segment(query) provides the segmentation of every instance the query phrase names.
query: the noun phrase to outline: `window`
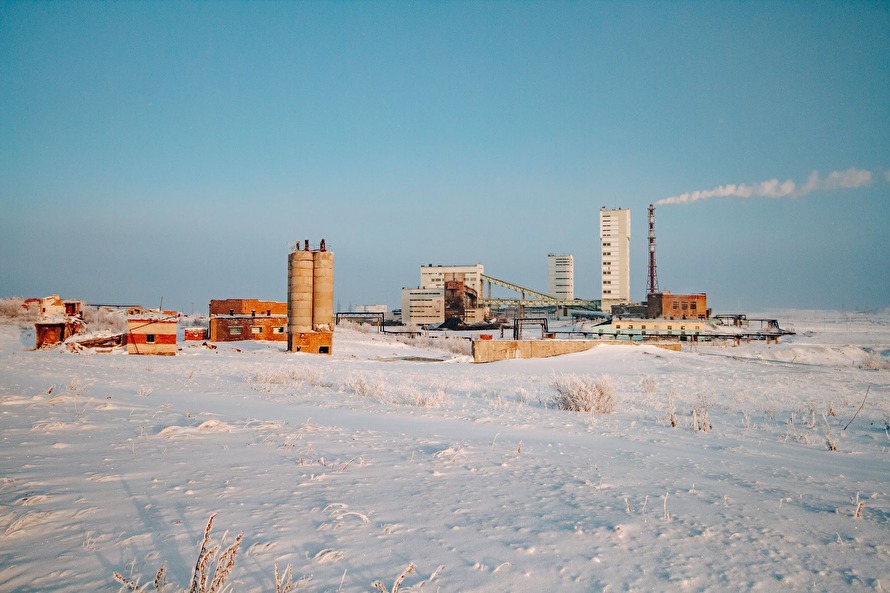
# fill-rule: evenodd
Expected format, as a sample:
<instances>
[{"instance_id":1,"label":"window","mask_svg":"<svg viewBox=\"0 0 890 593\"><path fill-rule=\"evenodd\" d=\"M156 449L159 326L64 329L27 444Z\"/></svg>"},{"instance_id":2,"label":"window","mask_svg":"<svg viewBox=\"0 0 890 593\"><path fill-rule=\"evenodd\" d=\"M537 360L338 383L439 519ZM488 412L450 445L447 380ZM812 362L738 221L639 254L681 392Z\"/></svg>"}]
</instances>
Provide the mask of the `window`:
<instances>
[{"instance_id":1,"label":"window","mask_svg":"<svg viewBox=\"0 0 890 593\"><path fill-rule=\"evenodd\" d=\"M146 334L146 343L155 343L155 334Z\"/></svg>"},{"instance_id":2,"label":"window","mask_svg":"<svg viewBox=\"0 0 890 593\"><path fill-rule=\"evenodd\" d=\"M689 304L689 308L692 310L696 310L697 308L697 303L694 301Z\"/></svg>"},{"instance_id":3,"label":"window","mask_svg":"<svg viewBox=\"0 0 890 593\"><path fill-rule=\"evenodd\" d=\"M229 330L229 334L232 335L241 335L242 333L242 328L240 327L230 327Z\"/></svg>"},{"instance_id":4,"label":"window","mask_svg":"<svg viewBox=\"0 0 890 593\"><path fill-rule=\"evenodd\" d=\"M678 310L679 308L679 304L677 301L673 301L672 306L672 307L674 310Z\"/></svg>"},{"instance_id":5,"label":"window","mask_svg":"<svg viewBox=\"0 0 890 593\"><path fill-rule=\"evenodd\" d=\"M285 327L283 326L278 326L273 328L273 332L277 334L281 334L285 333Z\"/></svg>"},{"instance_id":6,"label":"window","mask_svg":"<svg viewBox=\"0 0 890 593\"><path fill-rule=\"evenodd\" d=\"M249 329L251 329L251 334L257 335L258 334L262 334L263 332L263 328L261 327L253 326Z\"/></svg>"}]
</instances>

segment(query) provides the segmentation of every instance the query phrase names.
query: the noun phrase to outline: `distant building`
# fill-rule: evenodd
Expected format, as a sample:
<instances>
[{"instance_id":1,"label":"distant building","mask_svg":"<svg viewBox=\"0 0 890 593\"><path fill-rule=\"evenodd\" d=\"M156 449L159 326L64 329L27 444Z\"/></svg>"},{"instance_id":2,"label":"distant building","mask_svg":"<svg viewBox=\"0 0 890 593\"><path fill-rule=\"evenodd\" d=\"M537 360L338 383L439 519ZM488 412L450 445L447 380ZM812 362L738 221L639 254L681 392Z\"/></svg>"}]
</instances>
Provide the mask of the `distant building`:
<instances>
[{"instance_id":1,"label":"distant building","mask_svg":"<svg viewBox=\"0 0 890 593\"><path fill-rule=\"evenodd\" d=\"M210 316L208 336L210 341L218 342L252 340L287 341L287 303L249 299L223 299L210 301L209 310Z\"/></svg>"},{"instance_id":2,"label":"distant building","mask_svg":"<svg viewBox=\"0 0 890 593\"><path fill-rule=\"evenodd\" d=\"M574 299L574 264L572 255L556 255L552 253L548 255L548 294L563 300L570 300Z\"/></svg>"},{"instance_id":3,"label":"distant building","mask_svg":"<svg viewBox=\"0 0 890 593\"><path fill-rule=\"evenodd\" d=\"M483 294L483 282L484 268L483 264L467 265L435 265L429 264L420 268L421 283L419 288L430 289L445 288L445 281L461 281L469 288L473 289L478 294Z\"/></svg>"},{"instance_id":4,"label":"distant building","mask_svg":"<svg viewBox=\"0 0 890 593\"><path fill-rule=\"evenodd\" d=\"M420 268L420 288L402 288L402 323L421 325L439 324L452 316L466 323L474 323L485 320L489 309L478 306L478 297L482 294L484 269L483 264L448 266L430 264Z\"/></svg>"},{"instance_id":5,"label":"distant building","mask_svg":"<svg viewBox=\"0 0 890 593\"><path fill-rule=\"evenodd\" d=\"M175 355L177 350L177 332L178 314L174 311L143 311L142 313L128 316L127 321L126 348L128 354L143 355Z\"/></svg>"},{"instance_id":6,"label":"distant building","mask_svg":"<svg viewBox=\"0 0 890 593\"><path fill-rule=\"evenodd\" d=\"M411 324L420 325L439 324L445 321L445 291L444 286L440 288L402 288L402 323L406 325Z\"/></svg>"},{"instance_id":7,"label":"distant building","mask_svg":"<svg viewBox=\"0 0 890 593\"><path fill-rule=\"evenodd\" d=\"M660 318L673 320L706 319L710 318L710 312L707 307L707 298L705 293L687 294L676 294L665 291L648 295L647 304L647 317L651 319Z\"/></svg>"},{"instance_id":8,"label":"distant building","mask_svg":"<svg viewBox=\"0 0 890 593\"><path fill-rule=\"evenodd\" d=\"M388 306L385 304L380 304L376 305L356 305L353 312L364 313L382 313L386 314L388 311Z\"/></svg>"},{"instance_id":9,"label":"distant building","mask_svg":"<svg viewBox=\"0 0 890 593\"><path fill-rule=\"evenodd\" d=\"M613 210L601 208L600 213L601 267L602 310L609 311L612 305L630 302L630 210L626 209Z\"/></svg>"}]
</instances>

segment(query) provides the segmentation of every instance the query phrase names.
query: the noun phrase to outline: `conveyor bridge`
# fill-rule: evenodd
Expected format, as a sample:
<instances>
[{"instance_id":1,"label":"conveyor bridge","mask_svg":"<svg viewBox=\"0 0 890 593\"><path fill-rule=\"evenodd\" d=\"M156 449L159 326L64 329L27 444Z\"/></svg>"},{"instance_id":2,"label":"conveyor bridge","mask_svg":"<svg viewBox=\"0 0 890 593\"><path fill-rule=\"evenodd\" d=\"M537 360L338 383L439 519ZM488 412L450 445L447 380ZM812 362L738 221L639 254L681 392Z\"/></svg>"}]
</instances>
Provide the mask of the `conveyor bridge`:
<instances>
[{"instance_id":1,"label":"conveyor bridge","mask_svg":"<svg viewBox=\"0 0 890 593\"><path fill-rule=\"evenodd\" d=\"M531 289L484 274L480 277L487 288L484 297L478 298L481 305L509 306L542 307L550 306L580 308L597 311L601 310L601 300L564 299ZM491 288L492 284L520 293L522 298L516 299L491 298ZM533 298L525 298L528 296Z\"/></svg>"}]
</instances>

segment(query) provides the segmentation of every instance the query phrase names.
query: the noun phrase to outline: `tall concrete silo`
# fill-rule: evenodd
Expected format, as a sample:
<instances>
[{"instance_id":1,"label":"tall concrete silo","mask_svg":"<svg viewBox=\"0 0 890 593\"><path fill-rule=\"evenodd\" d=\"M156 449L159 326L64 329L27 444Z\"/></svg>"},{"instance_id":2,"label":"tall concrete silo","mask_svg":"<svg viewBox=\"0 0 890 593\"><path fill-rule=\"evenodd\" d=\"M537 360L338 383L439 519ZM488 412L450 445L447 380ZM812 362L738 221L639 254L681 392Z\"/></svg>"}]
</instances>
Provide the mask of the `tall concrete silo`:
<instances>
[{"instance_id":1,"label":"tall concrete silo","mask_svg":"<svg viewBox=\"0 0 890 593\"><path fill-rule=\"evenodd\" d=\"M334 288L334 268L333 253L327 251L322 249L313 253L314 262L313 275L313 317L312 322L314 330L325 331L332 331L334 324L333 298Z\"/></svg>"},{"instance_id":2,"label":"tall concrete silo","mask_svg":"<svg viewBox=\"0 0 890 593\"><path fill-rule=\"evenodd\" d=\"M288 327L289 333L307 332L312 330L313 269L314 265L312 252L297 249L289 255L288 264Z\"/></svg>"},{"instance_id":3,"label":"tall concrete silo","mask_svg":"<svg viewBox=\"0 0 890 593\"><path fill-rule=\"evenodd\" d=\"M307 239L302 250L298 242L288 258L288 299L287 303L288 315L288 351L330 354L332 347L332 337L334 325L333 300L333 253L327 251L323 239L319 249L311 249Z\"/></svg>"}]
</instances>

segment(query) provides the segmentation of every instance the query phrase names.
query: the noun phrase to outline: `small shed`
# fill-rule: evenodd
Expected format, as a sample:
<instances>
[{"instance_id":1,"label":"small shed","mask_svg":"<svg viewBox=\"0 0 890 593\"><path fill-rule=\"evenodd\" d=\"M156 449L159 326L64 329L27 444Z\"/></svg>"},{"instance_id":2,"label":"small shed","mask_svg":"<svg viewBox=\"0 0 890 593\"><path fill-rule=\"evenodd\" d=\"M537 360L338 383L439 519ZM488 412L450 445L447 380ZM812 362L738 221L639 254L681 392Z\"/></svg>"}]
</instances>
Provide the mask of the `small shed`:
<instances>
[{"instance_id":1,"label":"small shed","mask_svg":"<svg viewBox=\"0 0 890 593\"><path fill-rule=\"evenodd\" d=\"M142 313L128 316L127 325L126 345L128 354L169 355L175 355L177 350L177 332L178 314L174 311L143 311Z\"/></svg>"}]
</instances>

